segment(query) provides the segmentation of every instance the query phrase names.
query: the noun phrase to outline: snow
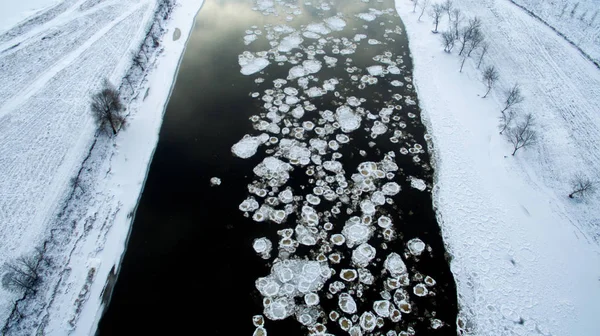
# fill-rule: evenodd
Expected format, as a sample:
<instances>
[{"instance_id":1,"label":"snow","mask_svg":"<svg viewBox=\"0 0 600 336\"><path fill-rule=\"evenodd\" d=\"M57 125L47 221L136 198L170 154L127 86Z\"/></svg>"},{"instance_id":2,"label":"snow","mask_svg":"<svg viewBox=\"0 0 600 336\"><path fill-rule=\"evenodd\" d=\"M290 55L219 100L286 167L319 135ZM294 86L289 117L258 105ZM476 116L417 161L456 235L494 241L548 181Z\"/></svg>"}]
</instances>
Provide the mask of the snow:
<instances>
[{"instance_id":1,"label":"snow","mask_svg":"<svg viewBox=\"0 0 600 336\"><path fill-rule=\"evenodd\" d=\"M597 0L557 1L521 0L510 0L513 2L525 8L533 13L550 26L554 28L579 47L597 63L600 65L600 45L598 42L600 39L600 2Z\"/></svg>"},{"instance_id":2,"label":"snow","mask_svg":"<svg viewBox=\"0 0 600 336\"><path fill-rule=\"evenodd\" d=\"M26 1L3 1L0 5L0 33L2 33L23 20L33 15L37 12L55 5L61 1L59 0L28 0Z\"/></svg>"},{"instance_id":3,"label":"snow","mask_svg":"<svg viewBox=\"0 0 600 336\"><path fill-rule=\"evenodd\" d=\"M451 268L457 283L461 318L473 335L526 334L532 329L543 335L596 335L600 327L597 315L600 296L598 281L600 262L597 240L599 200L597 196L575 203L565 196L570 192L568 182L572 173L581 170L597 175L600 164L600 118L595 111L600 104L600 71L555 32L508 1L461 0L455 2L468 17L479 16L483 22L483 30L491 49L483 63L495 65L501 75L498 86L487 99L480 98L486 90L474 60L468 60L462 73L458 72L460 65L456 52L450 55L442 50L439 34L433 34L430 20L417 21L418 15L412 13L412 1L396 0L396 8L405 23L414 65L414 78L424 119L435 146L433 151L435 170L434 200L445 243L452 257ZM540 139L539 144L512 157L510 145L498 132L497 125L502 103L502 91L518 81L525 91L526 100L519 107L519 111L530 111L536 116ZM443 31L448 24L445 18L440 24Z\"/></svg>"},{"instance_id":4,"label":"snow","mask_svg":"<svg viewBox=\"0 0 600 336\"><path fill-rule=\"evenodd\" d=\"M0 77L4 84L0 88L0 118L2 122L0 140L0 191L1 225L0 265L29 251L54 231L53 240L47 245L53 255L55 271L47 277L34 303L37 314L27 316L24 326L41 326L35 330L19 330L23 334L94 334L100 314L102 291L113 266L118 265L124 250L132 218L129 214L135 209L156 143L165 107L177 69L197 12L203 1L180 1L164 27L166 32L161 41L162 53L150 55L153 68L142 85L134 83L137 92L132 101L127 100L128 127L115 138L101 137L94 143L95 127L89 111L89 94L99 88L104 76L117 85L131 64L129 55L143 40L148 23L153 20L156 2L151 0L125 1L107 0L95 6L83 1L64 1L22 27L0 36L0 63L3 67ZM0 5L0 23L10 25L30 14L23 11L50 6L58 1L33 0L29 1L3 1ZM0 318L4 321L16 296L0 288ZM56 231L56 227L65 227L64 222L69 222L73 229ZM78 172L83 163L84 169L78 180L71 180ZM176 28L182 33L178 39L171 38ZM77 202L68 202L70 195L80 197Z\"/></svg>"}]
</instances>

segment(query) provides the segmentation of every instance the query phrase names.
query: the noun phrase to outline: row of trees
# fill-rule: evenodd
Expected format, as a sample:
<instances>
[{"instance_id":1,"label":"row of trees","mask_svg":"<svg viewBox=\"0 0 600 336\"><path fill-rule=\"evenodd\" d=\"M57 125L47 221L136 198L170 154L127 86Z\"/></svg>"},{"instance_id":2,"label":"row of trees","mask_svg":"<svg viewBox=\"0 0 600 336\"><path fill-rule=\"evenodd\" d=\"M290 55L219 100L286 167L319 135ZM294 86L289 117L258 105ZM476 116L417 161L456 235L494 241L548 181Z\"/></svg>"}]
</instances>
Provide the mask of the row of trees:
<instances>
[{"instance_id":1,"label":"row of trees","mask_svg":"<svg viewBox=\"0 0 600 336\"><path fill-rule=\"evenodd\" d=\"M489 50L490 45L486 42L482 29L482 20L477 17L466 19L459 7L455 7L452 0L446 0L441 3L435 3L430 6L428 0L413 0L413 13L420 7L419 21L428 9L434 27L432 32L437 35L440 23L444 17L448 17L448 29L441 33L441 41L445 52L450 53L457 48L460 59L460 68L458 72L462 72L467 59L477 55L475 60L476 68L480 69ZM538 140L535 118L532 113L521 113L516 107L525 100L520 84L516 83L502 93L503 106L500 112L499 123L499 133L505 136L512 145L512 157L521 149L535 145ZM570 199L576 196L584 196L594 191L597 182L583 174L578 174L572 178L572 191L569 195ZM481 98L486 98L495 86L500 78L499 72L494 65L485 65L482 71L482 78L487 90Z\"/></svg>"},{"instance_id":2,"label":"row of trees","mask_svg":"<svg viewBox=\"0 0 600 336\"><path fill-rule=\"evenodd\" d=\"M90 108L98 128L102 133L115 135L125 126L124 105L122 101L120 90L126 82L131 90L131 95L135 94L133 82L139 82L139 78L144 74L150 61L150 55L160 47L160 40L164 33L163 23L169 18L175 6L175 0L159 0L157 4L157 9L155 13L155 18L147 30L146 35L138 48L131 55L132 66L123 78L123 81L119 89L115 88L106 78L98 92L92 94Z\"/></svg>"}]
</instances>

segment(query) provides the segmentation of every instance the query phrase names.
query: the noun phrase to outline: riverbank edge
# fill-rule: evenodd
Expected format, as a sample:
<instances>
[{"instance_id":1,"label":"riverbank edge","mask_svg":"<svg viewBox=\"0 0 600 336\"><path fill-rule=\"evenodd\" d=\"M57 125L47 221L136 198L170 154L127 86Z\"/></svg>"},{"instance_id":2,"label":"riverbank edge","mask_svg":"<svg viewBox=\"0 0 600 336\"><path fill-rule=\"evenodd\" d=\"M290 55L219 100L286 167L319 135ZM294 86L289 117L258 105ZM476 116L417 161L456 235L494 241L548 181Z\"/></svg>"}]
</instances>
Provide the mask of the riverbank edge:
<instances>
[{"instance_id":1,"label":"riverbank edge","mask_svg":"<svg viewBox=\"0 0 600 336\"><path fill-rule=\"evenodd\" d=\"M145 184L159 139L160 131L168 103L176 82L178 72L186 50L189 39L196 23L195 19L204 4L204 0L178 0L167 26L161 45L163 49L156 62L156 66L149 72L146 83L139 91L148 93L146 98L133 104L130 108L136 110L126 130L122 131L116 141L117 148L111 159L112 173L105 182L104 189L112 191L117 197L119 208L126 211L118 211L112 226L106 235L106 246L96 257L101 263L97 269L97 275L90 287L90 295L84 306L74 334L95 334L102 315L108 305L102 302L104 288L111 277L114 278L113 271L117 279L123 257L124 257L139 201L142 196ZM181 35L174 41L173 34L176 29L180 29Z\"/></svg>"},{"instance_id":2,"label":"riverbank edge","mask_svg":"<svg viewBox=\"0 0 600 336\"><path fill-rule=\"evenodd\" d=\"M457 285L460 325L458 333L462 335L482 335L495 334L496 327L514 331L535 330L540 334L581 335L594 328L595 319L590 318L590 306L599 294L597 289L588 291L570 286L569 279L585 279L586 285L593 281L598 258L598 246L579 236L572 220L560 205L563 200L539 187L539 179L526 161L510 156L510 143L498 134L496 116L487 113L501 110L501 97L495 95L483 101L479 94L485 91L476 71L467 68L461 75L458 57L443 52L439 34L433 34L430 18L425 16L419 22L420 7L415 14L412 9L414 4L409 0L395 0L396 10L405 25L414 66L413 76L422 111L421 118L432 139L431 157L435 172L433 194L433 203L446 247L451 257L450 266ZM461 8L468 18L478 14L477 9ZM440 27L447 23L442 20Z\"/></svg>"}]
</instances>

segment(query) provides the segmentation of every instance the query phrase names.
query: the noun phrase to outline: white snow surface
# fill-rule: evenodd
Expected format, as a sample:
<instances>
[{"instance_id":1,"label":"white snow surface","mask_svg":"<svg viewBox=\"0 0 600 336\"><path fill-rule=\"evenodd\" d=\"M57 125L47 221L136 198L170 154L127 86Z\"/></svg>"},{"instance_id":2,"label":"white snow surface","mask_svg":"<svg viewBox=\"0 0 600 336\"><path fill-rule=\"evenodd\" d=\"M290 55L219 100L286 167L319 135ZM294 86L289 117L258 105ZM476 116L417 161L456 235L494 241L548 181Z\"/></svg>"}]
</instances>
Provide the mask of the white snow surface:
<instances>
[{"instance_id":1,"label":"white snow surface","mask_svg":"<svg viewBox=\"0 0 600 336\"><path fill-rule=\"evenodd\" d=\"M3 1L0 5L0 22L7 23L5 16L20 21L23 10L38 9L58 3L49 9L53 15L38 17L23 29L9 30L0 35L0 78L3 83L0 87L0 215L0 265L32 251L57 225L57 218L73 187L70 179L76 176L84 160L94 163L94 169L82 175L81 186L86 189L85 197L64 216L77 219L67 225L73 227L59 249L68 255L54 255L54 265L62 277L45 278L37 298L41 314L35 318L38 326L44 319L44 324L35 331L20 330L19 334L80 335L94 334L101 311L101 293L111 269L119 263L124 250L132 218L129 214L135 209L153 152L156 146L163 115L175 75L196 15L204 1L179 0L165 28L166 32L161 41L162 53L151 55L152 69L137 90L135 99L126 102L128 127L113 138L100 137L88 158L96 128L89 110L89 96L99 88L104 76L117 85L131 65L130 53L138 47L154 17L156 0L106 0L101 2L77 0L52 1L46 0L24 1ZM0 288L0 320L5 321L17 295ZM181 38L172 38L176 27L180 30ZM94 274L89 282L88 274Z\"/></svg>"},{"instance_id":2,"label":"white snow surface","mask_svg":"<svg viewBox=\"0 0 600 336\"><path fill-rule=\"evenodd\" d=\"M600 64L600 0L571 0L551 1L529 0L509 0L525 8L562 34L579 47L587 54L598 64Z\"/></svg>"},{"instance_id":3,"label":"white snow surface","mask_svg":"<svg viewBox=\"0 0 600 336\"><path fill-rule=\"evenodd\" d=\"M0 3L0 33L1 33L34 14L39 11L53 6L62 1L59 0L36 0L14 1L5 0Z\"/></svg>"},{"instance_id":4,"label":"white snow surface","mask_svg":"<svg viewBox=\"0 0 600 336\"><path fill-rule=\"evenodd\" d=\"M439 34L431 34L432 25L429 19L418 21L410 0L396 0L396 8L405 23L414 63L414 77L425 122L433 139L436 174L434 190L434 201L445 242L452 257L451 268L457 282L462 319L466 322L468 335L532 334L551 335L597 335L600 328L598 316L600 297L600 261L597 241L599 196L577 201L568 199L570 177L579 170L600 177L600 116L596 112L600 102L600 71L571 45L555 32L508 1L478 0L453 1L468 17L479 16L483 22L483 30L491 49L484 63L495 65L500 74L499 85L487 99L481 99L485 89L475 60L469 59L462 73L458 71L460 63L456 50L450 55L443 51ZM526 99L517 110L533 112L537 119L540 143L511 156L511 145L498 132L497 125L503 99L502 92L517 81L522 85ZM439 25L443 30L449 25L445 18Z\"/></svg>"}]
</instances>

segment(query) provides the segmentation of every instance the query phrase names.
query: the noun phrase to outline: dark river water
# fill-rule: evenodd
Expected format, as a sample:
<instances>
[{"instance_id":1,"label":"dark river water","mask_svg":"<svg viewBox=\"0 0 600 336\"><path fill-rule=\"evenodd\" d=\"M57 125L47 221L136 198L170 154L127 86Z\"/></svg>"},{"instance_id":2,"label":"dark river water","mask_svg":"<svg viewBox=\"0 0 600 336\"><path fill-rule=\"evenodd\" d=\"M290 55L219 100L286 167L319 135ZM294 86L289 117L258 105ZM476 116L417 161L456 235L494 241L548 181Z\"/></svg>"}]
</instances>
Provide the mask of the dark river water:
<instances>
[{"instance_id":1,"label":"dark river water","mask_svg":"<svg viewBox=\"0 0 600 336\"><path fill-rule=\"evenodd\" d=\"M319 111L335 111L351 96L362 98L363 120L360 128L349 134L351 141L338 149L348 182L362 161L380 162L390 150L399 169L392 178L402 189L378 210L377 214L385 214L393 220L396 239L387 242L378 230L369 241L378 251L368 267L375 279L372 285L346 284L348 293L364 292L357 301L358 314L372 309L373 302L381 299L385 289L382 265L388 253L394 251L402 256L411 280L406 289L413 310L395 323L386 318L383 328L370 332L384 334L390 329L398 332L415 330L418 335L456 335L457 298L455 286L432 205L430 192L433 172L430 167L424 128L421 124L416 94L411 85L412 65L402 23L395 12L380 14L371 22L355 16L372 8L380 10L393 8L393 0L380 2L342 1L320 8L321 1L278 1L279 15L264 15L251 0L206 0L197 17L166 112L158 144L135 218L127 248L110 302L100 322L98 333L102 335L235 335L251 335L255 330L252 317L263 313L263 297L254 284L257 279L269 275L277 254L278 230L295 227L303 200L283 224L253 221L251 212L247 218L238 207L249 195L248 184L263 186L253 170L266 156L277 155L273 146L260 146L256 155L244 160L232 154L231 148L246 134L259 135L249 118L254 115L265 118L264 101L250 93L273 89L273 80L287 78L291 64L273 61L260 73L241 75L237 57L245 51L256 52L272 48L265 36L275 25L282 24L298 29L340 13L347 25L340 31L331 32L322 47L324 54L338 58L336 67L323 66L309 86L320 85L325 79L338 78L336 90L343 99L331 93L312 98L302 97L316 107L316 111L307 111L294 127L309 119L318 125ZM333 335L346 334L326 314L337 308L337 295L326 295L330 284L340 279L339 269L352 267L350 248L334 246L333 250L345 256L339 265L330 265L337 273L328 278L319 292L322 310L319 319ZM373 58L386 52L401 60L399 75L379 77L377 83L359 88L360 78L367 73L366 67L378 64ZM305 173L309 166L296 165L281 190L289 186L296 196L305 196L316 181ZM283 320L265 322L269 335L305 335L309 332L293 315ZM374 118L369 119L368 113L376 114L387 105L397 105L397 120L389 123L386 133L373 139L371 134ZM340 233L346 221L361 210L348 214L343 204L341 214L333 215L328 211L335 202L322 201L316 208L333 227L330 233ZM321 252L331 252L321 242L313 246L300 246L292 255L313 260ZM271 258L265 261L253 250L253 240L264 236L273 243ZM315 40L304 37L303 47L287 52L279 52L302 63ZM427 275L436 280L427 296L416 296L412 288ZM427 244L427 249L418 257L410 256L406 242L417 237ZM356 46L355 52L343 56L333 49L343 49L344 37ZM262 31L255 42L245 46L243 36L256 30ZM412 177L427 182L428 188L424 192L411 185ZM213 187L209 182L212 177L219 177L223 184ZM402 153L400 148L416 148L417 155ZM369 36L359 42L352 39L357 33ZM402 86L389 85L392 78L403 82ZM399 141L389 141L396 129ZM295 80L289 80L288 86L299 88ZM299 305L305 301L297 297L294 301ZM434 328L434 319L443 322ZM367 43L374 38L381 44ZM323 162L332 156L323 154ZM395 101L394 94L403 96ZM281 134L270 134L282 139Z\"/></svg>"}]
</instances>

